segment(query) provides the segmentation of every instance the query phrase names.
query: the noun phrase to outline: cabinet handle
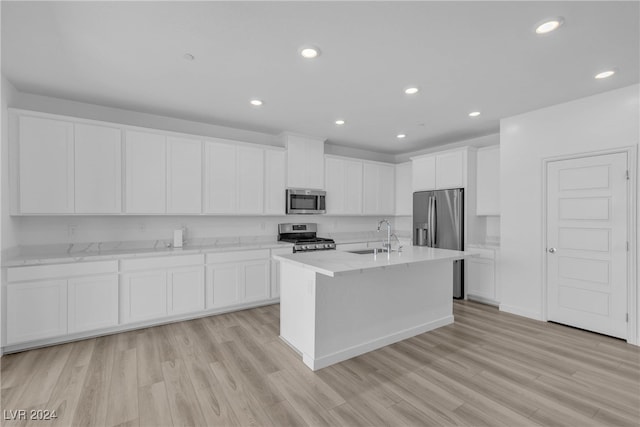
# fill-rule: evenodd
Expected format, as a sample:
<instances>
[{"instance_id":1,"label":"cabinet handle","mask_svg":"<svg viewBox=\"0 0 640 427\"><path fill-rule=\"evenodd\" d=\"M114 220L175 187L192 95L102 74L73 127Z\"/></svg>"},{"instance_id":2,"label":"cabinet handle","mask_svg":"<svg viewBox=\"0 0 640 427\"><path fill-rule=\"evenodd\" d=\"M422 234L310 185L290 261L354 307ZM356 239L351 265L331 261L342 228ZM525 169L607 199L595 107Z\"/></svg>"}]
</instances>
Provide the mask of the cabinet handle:
<instances>
[{"instance_id":1,"label":"cabinet handle","mask_svg":"<svg viewBox=\"0 0 640 427\"><path fill-rule=\"evenodd\" d=\"M549 248L548 251L550 253L554 253L556 252L556 248Z\"/></svg>"}]
</instances>

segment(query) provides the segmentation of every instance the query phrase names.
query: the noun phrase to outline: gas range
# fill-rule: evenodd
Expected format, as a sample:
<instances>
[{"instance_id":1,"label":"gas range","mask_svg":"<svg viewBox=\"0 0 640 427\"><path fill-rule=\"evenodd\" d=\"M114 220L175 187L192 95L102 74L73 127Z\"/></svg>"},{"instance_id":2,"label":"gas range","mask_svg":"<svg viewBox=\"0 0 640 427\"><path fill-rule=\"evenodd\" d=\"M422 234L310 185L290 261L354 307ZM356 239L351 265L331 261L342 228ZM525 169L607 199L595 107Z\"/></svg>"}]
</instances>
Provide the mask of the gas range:
<instances>
[{"instance_id":1,"label":"gas range","mask_svg":"<svg viewBox=\"0 0 640 427\"><path fill-rule=\"evenodd\" d=\"M287 242L294 243L293 252L302 252L322 250L331 250L336 248L334 240L327 238L321 238L316 236L317 228L317 224L309 223L302 223L298 224L288 223L278 225L278 240Z\"/></svg>"}]
</instances>

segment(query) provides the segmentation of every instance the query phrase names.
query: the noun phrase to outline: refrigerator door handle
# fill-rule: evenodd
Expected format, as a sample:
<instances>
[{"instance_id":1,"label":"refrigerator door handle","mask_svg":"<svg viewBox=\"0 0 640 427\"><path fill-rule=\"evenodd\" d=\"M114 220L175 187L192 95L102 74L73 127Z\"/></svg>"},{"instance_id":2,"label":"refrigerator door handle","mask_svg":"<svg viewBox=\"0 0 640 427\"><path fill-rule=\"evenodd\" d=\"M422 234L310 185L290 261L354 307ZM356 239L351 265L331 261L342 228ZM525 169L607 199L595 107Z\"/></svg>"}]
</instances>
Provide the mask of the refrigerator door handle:
<instances>
[{"instance_id":1,"label":"refrigerator door handle","mask_svg":"<svg viewBox=\"0 0 640 427\"><path fill-rule=\"evenodd\" d=\"M437 241L436 243L437 229L437 218L436 211L437 213L436 206L436 197L432 197L432 206L431 213L432 217L431 222L431 226L433 231L432 234L432 240L431 245L432 247L436 247Z\"/></svg>"}]
</instances>

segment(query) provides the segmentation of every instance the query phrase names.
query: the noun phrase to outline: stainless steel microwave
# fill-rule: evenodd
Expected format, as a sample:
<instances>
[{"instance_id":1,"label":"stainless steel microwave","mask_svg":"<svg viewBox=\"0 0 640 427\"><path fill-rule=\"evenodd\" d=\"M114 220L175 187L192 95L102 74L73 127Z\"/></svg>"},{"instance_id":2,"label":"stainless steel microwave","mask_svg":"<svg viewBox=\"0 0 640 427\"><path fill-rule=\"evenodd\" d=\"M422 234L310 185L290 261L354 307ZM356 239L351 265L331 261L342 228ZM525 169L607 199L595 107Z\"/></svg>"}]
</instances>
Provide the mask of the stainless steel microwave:
<instances>
[{"instance_id":1,"label":"stainless steel microwave","mask_svg":"<svg viewBox=\"0 0 640 427\"><path fill-rule=\"evenodd\" d=\"M326 211L325 204L326 196L326 192L321 190L299 189L286 189L286 214L324 214Z\"/></svg>"}]
</instances>

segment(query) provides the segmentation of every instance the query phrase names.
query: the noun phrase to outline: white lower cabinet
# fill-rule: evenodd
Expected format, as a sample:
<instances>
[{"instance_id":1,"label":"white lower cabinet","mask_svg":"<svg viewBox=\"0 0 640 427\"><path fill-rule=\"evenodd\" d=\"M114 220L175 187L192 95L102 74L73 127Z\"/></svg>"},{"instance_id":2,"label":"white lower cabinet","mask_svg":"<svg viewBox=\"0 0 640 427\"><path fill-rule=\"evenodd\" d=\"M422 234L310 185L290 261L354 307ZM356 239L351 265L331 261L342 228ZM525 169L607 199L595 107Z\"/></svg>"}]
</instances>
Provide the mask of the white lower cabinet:
<instances>
[{"instance_id":1,"label":"white lower cabinet","mask_svg":"<svg viewBox=\"0 0 640 427\"><path fill-rule=\"evenodd\" d=\"M66 336L68 334L89 331L117 325L118 321L118 272L117 261L79 263L7 268L6 304L7 322L6 346L33 341Z\"/></svg>"},{"instance_id":2,"label":"white lower cabinet","mask_svg":"<svg viewBox=\"0 0 640 427\"><path fill-rule=\"evenodd\" d=\"M274 249L271 250L271 298L280 298L280 289L279 285L280 281L280 262L273 259L273 255L280 255L291 254L293 251L291 247L286 247L288 248Z\"/></svg>"},{"instance_id":3,"label":"white lower cabinet","mask_svg":"<svg viewBox=\"0 0 640 427\"><path fill-rule=\"evenodd\" d=\"M12 344L65 335L67 331L67 280L49 280L7 285L7 344Z\"/></svg>"},{"instance_id":4,"label":"white lower cabinet","mask_svg":"<svg viewBox=\"0 0 640 427\"><path fill-rule=\"evenodd\" d=\"M204 292L204 266L198 266L194 267L189 267L170 270L167 272L168 310L169 315L176 314L189 313L203 310L205 306L204 301L205 297Z\"/></svg>"},{"instance_id":5,"label":"white lower cabinet","mask_svg":"<svg viewBox=\"0 0 640 427\"><path fill-rule=\"evenodd\" d=\"M118 324L118 278L116 274L101 276L69 279L68 284L68 333L82 332L114 326Z\"/></svg>"},{"instance_id":6,"label":"white lower cabinet","mask_svg":"<svg viewBox=\"0 0 640 427\"><path fill-rule=\"evenodd\" d=\"M467 251L478 254L480 256L465 259L466 272L465 279L467 298L495 305L498 304L496 281L496 258L494 249L467 248Z\"/></svg>"},{"instance_id":7,"label":"white lower cabinet","mask_svg":"<svg viewBox=\"0 0 640 427\"><path fill-rule=\"evenodd\" d=\"M162 257L121 261L121 286L120 309L122 323L131 323L163 318L172 315L192 313L204 310L204 278L203 271L204 255L187 255L185 256Z\"/></svg>"},{"instance_id":8,"label":"white lower cabinet","mask_svg":"<svg viewBox=\"0 0 640 427\"><path fill-rule=\"evenodd\" d=\"M264 250L255 250L208 254L206 260L206 308L221 308L246 303L270 299L270 250Z\"/></svg>"},{"instance_id":9,"label":"white lower cabinet","mask_svg":"<svg viewBox=\"0 0 640 427\"><path fill-rule=\"evenodd\" d=\"M122 274L121 314L123 323L135 322L159 318L167 315L167 280L165 271L148 271L144 272Z\"/></svg>"}]
</instances>

